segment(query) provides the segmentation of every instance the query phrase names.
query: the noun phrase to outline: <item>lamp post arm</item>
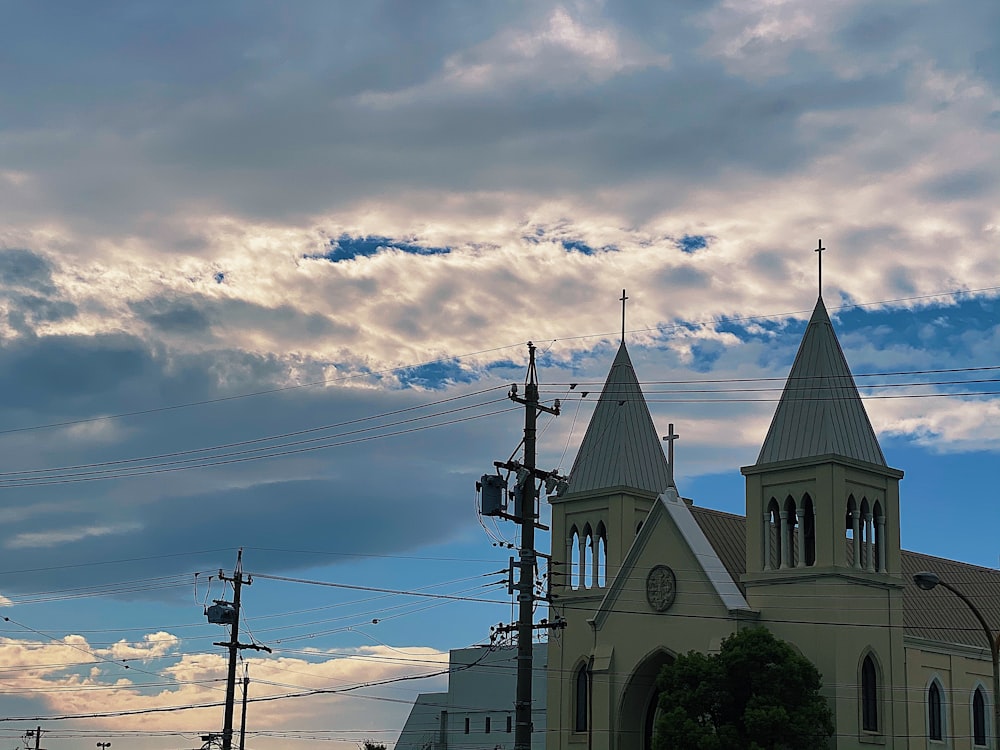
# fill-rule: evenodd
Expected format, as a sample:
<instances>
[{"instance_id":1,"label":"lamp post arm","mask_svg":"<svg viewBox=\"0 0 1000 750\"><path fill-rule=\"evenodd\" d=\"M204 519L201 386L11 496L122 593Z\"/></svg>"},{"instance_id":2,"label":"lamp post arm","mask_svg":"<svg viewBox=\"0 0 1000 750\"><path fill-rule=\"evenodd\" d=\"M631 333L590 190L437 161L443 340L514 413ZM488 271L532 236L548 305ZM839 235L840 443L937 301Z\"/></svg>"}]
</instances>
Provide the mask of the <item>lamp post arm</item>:
<instances>
[{"instance_id":1,"label":"lamp post arm","mask_svg":"<svg viewBox=\"0 0 1000 750\"><path fill-rule=\"evenodd\" d=\"M995 657L997 653L997 638L985 620L978 608L960 591L945 581L941 580L938 584L955 594L964 602L977 619L981 626L991 647L991 651Z\"/></svg>"},{"instance_id":2,"label":"lamp post arm","mask_svg":"<svg viewBox=\"0 0 1000 750\"><path fill-rule=\"evenodd\" d=\"M964 602L980 623L990 645L993 668L993 694L992 698L994 719L994 726L993 747L1000 749L1000 633L995 635L976 606L961 592L943 580L939 584L956 595Z\"/></svg>"}]
</instances>

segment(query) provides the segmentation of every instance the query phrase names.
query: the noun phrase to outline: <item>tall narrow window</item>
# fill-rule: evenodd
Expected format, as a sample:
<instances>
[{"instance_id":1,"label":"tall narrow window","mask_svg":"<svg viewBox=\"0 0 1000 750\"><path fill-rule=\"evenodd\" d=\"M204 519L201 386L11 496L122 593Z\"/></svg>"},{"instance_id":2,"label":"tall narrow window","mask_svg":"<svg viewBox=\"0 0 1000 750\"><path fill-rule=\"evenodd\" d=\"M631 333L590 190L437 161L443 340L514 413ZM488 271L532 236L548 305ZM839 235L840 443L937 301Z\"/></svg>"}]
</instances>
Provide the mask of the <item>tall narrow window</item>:
<instances>
[{"instance_id":1,"label":"tall narrow window","mask_svg":"<svg viewBox=\"0 0 1000 750\"><path fill-rule=\"evenodd\" d=\"M487 716L486 718L485 716L484 730L486 734L491 733L491 717Z\"/></svg>"},{"instance_id":2,"label":"tall narrow window","mask_svg":"<svg viewBox=\"0 0 1000 750\"><path fill-rule=\"evenodd\" d=\"M607 584L607 531L602 521L598 526L596 534L596 541L598 546L597 563L597 586L604 588Z\"/></svg>"},{"instance_id":3,"label":"tall narrow window","mask_svg":"<svg viewBox=\"0 0 1000 750\"><path fill-rule=\"evenodd\" d=\"M511 734L512 730L512 718L509 714L506 718L506 732Z\"/></svg>"},{"instance_id":4,"label":"tall narrow window","mask_svg":"<svg viewBox=\"0 0 1000 750\"><path fill-rule=\"evenodd\" d=\"M804 550L801 551L802 558L804 566L814 566L816 561L816 541L814 509L812 500L810 496L806 495L803 499L802 503L800 523L802 524L802 529Z\"/></svg>"},{"instance_id":5,"label":"tall narrow window","mask_svg":"<svg viewBox=\"0 0 1000 750\"><path fill-rule=\"evenodd\" d=\"M928 690L927 697L928 731L928 739L941 741L943 737L942 724L942 696L940 686L936 680L931 683Z\"/></svg>"},{"instance_id":6,"label":"tall narrow window","mask_svg":"<svg viewBox=\"0 0 1000 750\"><path fill-rule=\"evenodd\" d=\"M987 745L986 716L986 704L983 689L977 686L973 699L973 745L979 747L984 747Z\"/></svg>"},{"instance_id":7,"label":"tall narrow window","mask_svg":"<svg viewBox=\"0 0 1000 750\"><path fill-rule=\"evenodd\" d=\"M570 545L570 580L572 589L579 589L581 572L580 563L581 554L580 543L580 536L575 526L572 530Z\"/></svg>"},{"instance_id":8,"label":"tall narrow window","mask_svg":"<svg viewBox=\"0 0 1000 750\"><path fill-rule=\"evenodd\" d=\"M874 558L874 567L877 572L886 572L887 566L887 560L886 533L885 529L886 523L886 519L880 502L876 501L873 506L874 542L873 552Z\"/></svg>"},{"instance_id":9,"label":"tall narrow window","mask_svg":"<svg viewBox=\"0 0 1000 750\"><path fill-rule=\"evenodd\" d=\"M860 565L861 569L871 572L875 570L873 553L874 547L873 519L870 506L867 498L862 497L861 503L859 511L861 526L861 538L855 541L861 544L861 552Z\"/></svg>"},{"instance_id":10,"label":"tall narrow window","mask_svg":"<svg viewBox=\"0 0 1000 750\"><path fill-rule=\"evenodd\" d=\"M871 654L867 654L863 662L861 673L862 725L863 730L871 732L879 731L877 673L875 664Z\"/></svg>"},{"instance_id":11,"label":"tall narrow window","mask_svg":"<svg viewBox=\"0 0 1000 750\"><path fill-rule=\"evenodd\" d=\"M780 510L776 498L771 498L767 511L768 519L765 534L765 553L764 557L765 565L765 570L776 570L781 566L782 544L782 536Z\"/></svg>"},{"instance_id":12,"label":"tall narrow window","mask_svg":"<svg viewBox=\"0 0 1000 750\"><path fill-rule=\"evenodd\" d=\"M469 735L470 731L470 718L466 717L464 721L464 733Z\"/></svg>"},{"instance_id":13,"label":"tall narrow window","mask_svg":"<svg viewBox=\"0 0 1000 750\"><path fill-rule=\"evenodd\" d=\"M576 674L575 685L575 708L574 731L579 732L583 732L587 731L588 725L588 675L586 664L580 666Z\"/></svg>"},{"instance_id":14,"label":"tall narrow window","mask_svg":"<svg viewBox=\"0 0 1000 750\"><path fill-rule=\"evenodd\" d=\"M796 503L792 497L788 496L785 501L783 511L782 549L781 568L792 568L797 566L801 555L798 542L798 524Z\"/></svg>"},{"instance_id":15,"label":"tall narrow window","mask_svg":"<svg viewBox=\"0 0 1000 750\"><path fill-rule=\"evenodd\" d=\"M860 522L857 507L854 497L850 496L848 500L846 516L846 563L849 567L860 568Z\"/></svg>"}]
</instances>

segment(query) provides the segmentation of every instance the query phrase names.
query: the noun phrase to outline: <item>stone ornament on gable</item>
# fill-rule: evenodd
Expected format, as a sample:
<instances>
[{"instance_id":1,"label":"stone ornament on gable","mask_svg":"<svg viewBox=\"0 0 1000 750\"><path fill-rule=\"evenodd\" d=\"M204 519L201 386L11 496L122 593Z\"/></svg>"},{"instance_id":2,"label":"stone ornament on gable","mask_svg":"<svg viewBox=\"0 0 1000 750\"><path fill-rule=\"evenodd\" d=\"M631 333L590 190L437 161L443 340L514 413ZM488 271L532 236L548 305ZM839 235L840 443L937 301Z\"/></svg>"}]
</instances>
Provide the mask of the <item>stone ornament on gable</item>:
<instances>
[{"instance_id":1,"label":"stone ornament on gable","mask_svg":"<svg viewBox=\"0 0 1000 750\"><path fill-rule=\"evenodd\" d=\"M649 571L646 581L646 595L648 603L656 612L663 612L669 609L674 602L676 595L676 577L673 570L665 565L656 565Z\"/></svg>"}]
</instances>

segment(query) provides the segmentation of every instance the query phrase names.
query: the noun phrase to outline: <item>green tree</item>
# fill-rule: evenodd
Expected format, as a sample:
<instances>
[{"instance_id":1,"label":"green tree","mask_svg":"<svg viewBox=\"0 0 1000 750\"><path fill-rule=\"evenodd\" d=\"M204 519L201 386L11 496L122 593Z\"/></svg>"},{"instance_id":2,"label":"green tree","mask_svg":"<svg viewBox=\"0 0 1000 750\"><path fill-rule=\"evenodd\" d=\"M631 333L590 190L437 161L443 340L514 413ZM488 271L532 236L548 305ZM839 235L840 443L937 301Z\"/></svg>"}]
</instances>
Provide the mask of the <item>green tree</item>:
<instances>
[{"instance_id":1,"label":"green tree","mask_svg":"<svg viewBox=\"0 0 1000 750\"><path fill-rule=\"evenodd\" d=\"M723 641L720 653L708 656L695 652L680 656L660 673L657 683L660 689L659 710L654 729L653 750L824 750L834 729L830 707L820 694L821 678L815 666L765 629L758 627L736 633Z\"/></svg>"}]
</instances>

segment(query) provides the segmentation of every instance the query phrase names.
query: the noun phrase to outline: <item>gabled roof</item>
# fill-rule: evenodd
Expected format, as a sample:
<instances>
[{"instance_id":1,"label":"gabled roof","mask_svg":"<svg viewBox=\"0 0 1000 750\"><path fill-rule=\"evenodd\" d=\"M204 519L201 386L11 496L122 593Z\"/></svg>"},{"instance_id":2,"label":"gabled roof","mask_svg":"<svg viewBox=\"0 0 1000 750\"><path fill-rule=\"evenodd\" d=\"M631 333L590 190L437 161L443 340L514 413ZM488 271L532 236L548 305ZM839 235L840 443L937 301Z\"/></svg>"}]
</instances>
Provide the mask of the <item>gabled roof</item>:
<instances>
[{"instance_id":1,"label":"gabled roof","mask_svg":"<svg viewBox=\"0 0 1000 750\"><path fill-rule=\"evenodd\" d=\"M809 322L757 461L757 465L833 454L882 466L887 465L825 307L820 296Z\"/></svg>"},{"instance_id":2,"label":"gabled roof","mask_svg":"<svg viewBox=\"0 0 1000 750\"><path fill-rule=\"evenodd\" d=\"M659 494L671 484L669 467L626 348L623 342L616 356L570 473L568 493L581 493L616 487L625 487Z\"/></svg>"},{"instance_id":3,"label":"gabled roof","mask_svg":"<svg viewBox=\"0 0 1000 750\"><path fill-rule=\"evenodd\" d=\"M670 518L683 541L693 555L698 566L713 588L720 601L731 613L739 611L752 612L741 588L730 567L730 563L721 557L715 544L716 539L711 539L702 526L701 517L704 513L694 514L698 509L690 507L679 495L675 487L671 486L659 495L632 544L623 562L619 573L611 583L594 617L596 627L601 628L616 608L617 602L630 584L628 572L635 570L646 545L654 544L659 534L658 526L666 518ZM743 525L733 526L723 528L724 535L738 527L743 532ZM739 547L740 539L729 539L729 547Z\"/></svg>"},{"instance_id":4,"label":"gabled roof","mask_svg":"<svg viewBox=\"0 0 1000 750\"><path fill-rule=\"evenodd\" d=\"M983 629L969 609L960 603L954 594L941 587L928 591L921 591L912 580L914 574L921 571L934 571L974 601L988 623L1000 623L1000 571L910 551L901 550L901 568L903 588L903 619L904 635L911 637L981 648L988 660L990 653ZM693 505L690 512L728 573L742 590L742 584L738 583L745 572L746 521L745 517Z\"/></svg>"}]
</instances>

